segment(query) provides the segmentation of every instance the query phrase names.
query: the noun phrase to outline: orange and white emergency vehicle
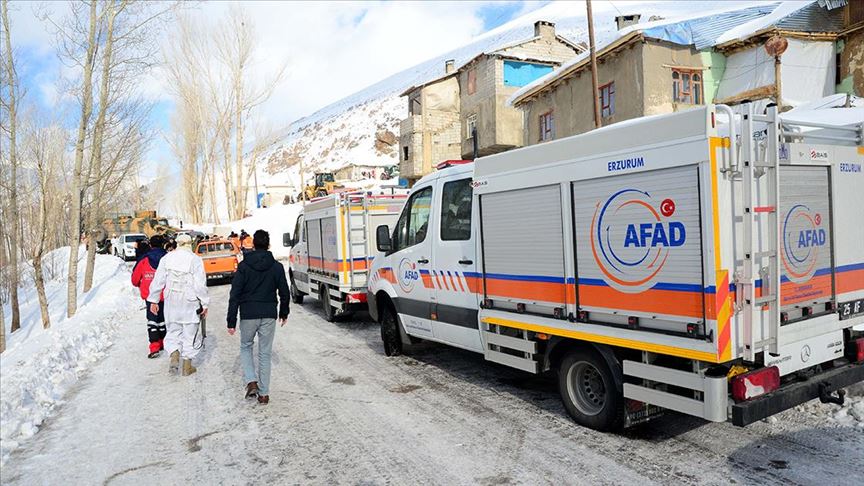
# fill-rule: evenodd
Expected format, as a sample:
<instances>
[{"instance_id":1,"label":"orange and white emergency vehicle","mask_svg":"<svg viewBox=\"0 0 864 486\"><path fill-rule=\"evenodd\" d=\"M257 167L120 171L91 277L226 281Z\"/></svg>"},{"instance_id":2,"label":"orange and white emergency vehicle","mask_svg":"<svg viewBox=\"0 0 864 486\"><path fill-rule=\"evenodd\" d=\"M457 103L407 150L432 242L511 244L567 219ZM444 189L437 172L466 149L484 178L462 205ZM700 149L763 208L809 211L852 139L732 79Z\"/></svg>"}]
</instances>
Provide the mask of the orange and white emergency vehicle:
<instances>
[{"instance_id":1,"label":"orange and white emergency vehicle","mask_svg":"<svg viewBox=\"0 0 864 486\"><path fill-rule=\"evenodd\" d=\"M710 105L688 111L627 121L584 134L477 159L476 163L439 170L417 182L395 226L377 227L378 256L373 263L368 297L371 314L379 321L386 354L395 356L418 337L482 353L487 360L533 373L556 370L560 394L567 411L580 424L606 431L649 419L664 409L743 426L814 398L842 403L844 386L864 380L864 151L861 125L839 127L818 123L784 123L773 106L757 116L750 104L738 107L744 115L734 115L729 107Z\"/></svg>"},{"instance_id":2,"label":"orange and white emergency vehicle","mask_svg":"<svg viewBox=\"0 0 864 486\"><path fill-rule=\"evenodd\" d=\"M379 225L393 224L407 196L407 189L395 189L338 193L314 199L307 203L296 221L293 234L287 232L283 236L283 245L291 247L289 258L289 278L293 303L302 304L305 295L314 294L321 303L328 321L332 321L336 316L366 308L368 271L375 254L376 241L373 228Z\"/></svg>"}]
</instances>

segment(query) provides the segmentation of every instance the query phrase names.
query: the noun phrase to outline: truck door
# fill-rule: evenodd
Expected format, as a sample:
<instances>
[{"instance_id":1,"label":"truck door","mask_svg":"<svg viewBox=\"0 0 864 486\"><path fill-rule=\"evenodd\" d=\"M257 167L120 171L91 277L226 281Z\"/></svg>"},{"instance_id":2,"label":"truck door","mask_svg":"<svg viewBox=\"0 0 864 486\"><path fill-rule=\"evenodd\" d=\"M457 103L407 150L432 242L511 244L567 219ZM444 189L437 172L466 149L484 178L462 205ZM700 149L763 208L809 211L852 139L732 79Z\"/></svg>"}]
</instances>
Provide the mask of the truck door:
<instances>
[{"instance_id":1,"label":"truck door","mask_svg":"<svg viewBox=\"0 0 864 486\"><path fill-rule=\"evenodd\" d=\"M436 219L440 222L434 236L433 256L429 279L435 298L431 310L432 330L435 338L456 346L482 352L477 316L478 312L478 276L476 272L476 242L472 222L475 211L472 198L471 175L462 173L439 181L439 194L434 203L438 210Z\"/></svg>"},{"instance_id":2,"label":"truck door","mask_svg":"<svg viewBox=\"0 0 864 486\"><path fill-rule=\"evenodd\" d=\"M826 304L834 300L832 221L829 186L829 168L821 166L781 166L780 173L779 222L782 233L780 253L781 295L781 311L786 313L788 322L831 312L831 307L826 308Z\"/></svg>"},{"instance_id":3,"label":"truck door","mask_svg":"<svg viewBox=\"0 0 864 486\"><path fill-rule=\"evenodd\" d=\"M432 220L431 219L434 180L430 185L415 190L405 205L393 231L392 239L393 249L388 256L397 283L394 287L396 294L395 305L401 321L407 333L421 337L433 337L430 319L431 306L434 296L429 278L430 264L432 256Z\"/></svg>"},{"instance_id":4,"label":"truck door","mask_svg":"<svg viewBox=\"0 0 864 486\"><path fill-rule=\"evenodd\" d=\"M306 231L304 217L303 213L298 216L294 229L293 236L295 243L291 249L289 257L294 283L301 292L309 294L308 265L308 255Z\"/></svg>"}]
</instances>

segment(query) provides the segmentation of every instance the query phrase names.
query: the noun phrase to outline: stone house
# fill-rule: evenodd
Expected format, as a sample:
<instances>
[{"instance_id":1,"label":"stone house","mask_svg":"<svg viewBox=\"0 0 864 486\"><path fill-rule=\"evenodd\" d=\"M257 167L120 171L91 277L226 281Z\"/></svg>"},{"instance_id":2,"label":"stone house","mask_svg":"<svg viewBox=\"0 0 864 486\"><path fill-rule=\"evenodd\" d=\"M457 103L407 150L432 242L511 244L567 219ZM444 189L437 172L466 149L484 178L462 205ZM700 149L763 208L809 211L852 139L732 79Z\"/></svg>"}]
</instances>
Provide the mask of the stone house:
<instances>
[{"instance_id":1,"label":"stone house","mask_svg":"<svg viewBox=\"0 0 864 486\"><path fill-rule=\"evenodd\" d=\"M779 98L783 106L794 106L835 93L835 42L844 28L844 0L816 0L785 16L772 15L777 5L760 5L680 22L662 20L630 26L623 25L624 18L618 17L619 37L598 50L598 95L603 125L643 116L673 112L708 103L737 104L745 100L759 101L764 105ZM594 129L594 118L590 61L588 55L581 55L553 73L517 92L510 100L512 106L523 109L523 144L528 145L582 133ZM788 48L779 61L780 83L775 81L775 60L766 49L766 43L777 42L778 35Z\"/></svg>"},{"instance_id":2,"label":"stone house","mask_svg":"<svg viewBox=\"0 0 864 486\"><path fill-rule=\"evenodd\" d=\"M402 95L408 98L409 116L400 123L400 174L412 184L444 160L470 159L474 157L476 137L478 155L486 155L522 146L522 118L520 112L506 104L507 99L518 89L550 72L565 61L577 55L585 49L556 34L554 23L539 20L534 26L534 37L478 54L456 70L454 61L446 61L444 75L408 89Z\"/></svg>"}]
</instances>

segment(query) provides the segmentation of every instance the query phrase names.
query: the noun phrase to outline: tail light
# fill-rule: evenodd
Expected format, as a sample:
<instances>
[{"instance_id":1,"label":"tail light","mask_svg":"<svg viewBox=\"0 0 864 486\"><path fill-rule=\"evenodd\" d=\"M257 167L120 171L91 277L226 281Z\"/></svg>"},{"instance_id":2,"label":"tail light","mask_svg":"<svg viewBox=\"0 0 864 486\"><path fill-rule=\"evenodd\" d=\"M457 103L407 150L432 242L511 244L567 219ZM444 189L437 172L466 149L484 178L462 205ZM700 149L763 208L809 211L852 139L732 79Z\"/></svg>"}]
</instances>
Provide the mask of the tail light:
<instances>
[{"instance_id":1,"label":"tail light","mask_svg":"<svg viewBox=\"0 0 864 486\"><path fill-rule=\"evenodd\" d=\"M864 338L858 338L848 344L847 349L848 357L855 362L864 362Z\"/></svg>"},{"instance_id":2,"label":"tail light","mask_svg":"<svg viewBox=\"0 0 864 486\"><path fill-rule=\"evenodd\" d=\"M767 394L779 388L780 381L779 369L775 365L735 376L731 381L732 393L733 399L737 402L745 401L763 395Z\"/></svg>"},{"instance_id":3,"label":"tail light","mask_svg":"<svg viewBox=\"0 0 864 486\"><path fill-rule=\"evenodd\" d=\"M577 312L577 320L580 322L588 322L589 318L589 314L588 311L582 310L581 310Z\"/></svg>"},{"instance_id":4,"label":"tail light","mask_svg":"<svg viewBox=\"0 0 864 486\"><path fill-rule=\"evenodd\" d=\"M347 294L347 302L350 303L363 303L367 302L367 295L364 293L356 293L352 294Z\"/></svg>"}]
</instances>

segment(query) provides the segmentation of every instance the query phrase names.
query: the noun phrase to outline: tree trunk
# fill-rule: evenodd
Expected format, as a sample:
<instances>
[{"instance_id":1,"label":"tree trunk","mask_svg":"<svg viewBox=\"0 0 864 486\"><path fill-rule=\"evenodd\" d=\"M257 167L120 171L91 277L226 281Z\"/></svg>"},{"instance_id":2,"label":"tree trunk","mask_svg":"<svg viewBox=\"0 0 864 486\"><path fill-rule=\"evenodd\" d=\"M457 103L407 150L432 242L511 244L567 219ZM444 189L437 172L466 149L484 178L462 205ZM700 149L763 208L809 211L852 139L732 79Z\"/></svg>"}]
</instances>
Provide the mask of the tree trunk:
<instances>
[{"instance_id":1,"label":"tree trunk","mask_svg":"<svg viewBox=\"0 0 864 486\"><path fill-rule=\"evenodd\" d=\"M77 287L78 253L81 231L81 206L84 189L82 177L85 140L90 117L92 112L92 74L93 70L96 44L96 31L97 17L95 0L90 3L90 21L87 45L86 59L83 67L82 106L75 148L75 155L71 191L72 197L69 222L71 228L69 242L70 250L68 266L67 287L67 317L73 316L77 310Z\"/></svg>"},{"instance_id":2,"label":"tree trunk","mask_svg":"<svg viewBox=\"0 0 864 486\"><path fill-rule=\"evenodd\" d=\"M96 249L97 244L96 237L99 231L98 227L100 211L102 204L102 162L105 119L106 115L109 95L109 83L113 44L113 34L116 11L113 3L108 2L108 10L107 27L105 33L105 44L103 48L103 63L99 102L99 111L94 129L94 141L91 149L94 155L91 170L96 182L92 206L88 216L88 224L87 255L84 278L83 291L87 292L92 288Z\"/></svg>"},{"instance_id":3,"label":"tree trunk","mask_svg":"<svg viewBox=\"0 0 864 486\"><path fill-rule=\"evenodd\" d=\"M48 301L45 290L44 278L42 264L42 250L40 249L39 253L33 258L34 278L35 285L39 302L43 328L48 329L51 325L48 305Z\"/></svg>"},{"instance_id":4,"label":"tree trunk","mask_svg":"<svg viewBox=\"0 0 864 486\"><path fill-rule=\"evenodd\" d=\"M243 80L242 76L244 67L241 58L235 80L236 100L235 113L236 135L236 142L235 146L236 154L236 178L234 215L233 219L237 220L242 219L245 215L245 198L243 160L243 138L244 138L242 113L243 109Z\"/></svg>"},{"instance_id":5,"label":"tree trunk","mask_svg":"<svg viewBox=\"0 0 864 486\"><path fill-rule=\"evenodd\" d=\"M10 29L8 18L8 0L3 0L2 7L2 19L5 35L5 52L8 88L9 93L7 106L9 115L8 129L9 135L9 160L10 164L9 197L10 233L10 252L9 259L10 281L11 333L20 328L20 313L18 293L18 286L20 279L18 264L19 253L18 245L21 232L18 210L17 163L16 131L17 127L17 81L12 54Z\"/></svg>"}]
</instances>

